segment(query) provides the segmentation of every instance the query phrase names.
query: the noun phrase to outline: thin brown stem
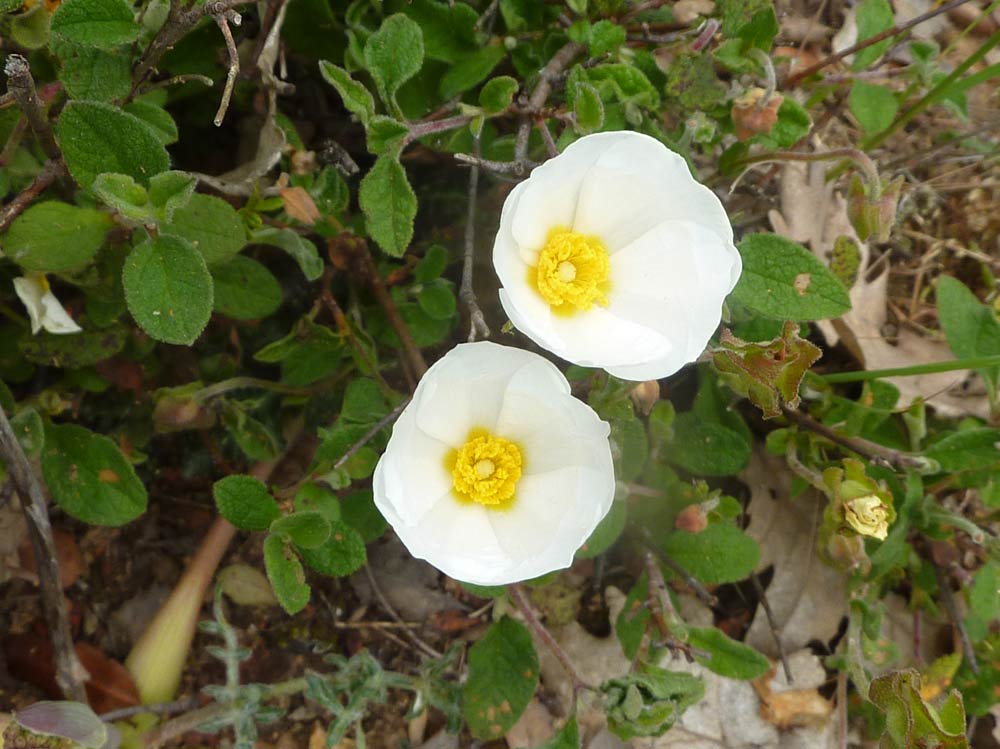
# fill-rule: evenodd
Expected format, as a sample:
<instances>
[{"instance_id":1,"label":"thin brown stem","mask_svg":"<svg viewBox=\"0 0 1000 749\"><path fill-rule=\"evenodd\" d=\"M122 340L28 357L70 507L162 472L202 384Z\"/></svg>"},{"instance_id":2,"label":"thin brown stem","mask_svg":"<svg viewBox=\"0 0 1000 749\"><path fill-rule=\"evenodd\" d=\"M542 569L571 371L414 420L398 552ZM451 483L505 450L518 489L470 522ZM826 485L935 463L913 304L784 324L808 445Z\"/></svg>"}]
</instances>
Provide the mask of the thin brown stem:
<instances>
[{"instance_id":1,"label":"thin brown stem","mask_svg":"<svg viewBox=\"0 0 1000 749\"><path fill-rule=\"evenodd\" d=\"M393 390L385 380L378 368L377 364L358 339L347 318L333 294L330 285L332 274L326 273L324 280L324 286L321 296L321 300L331 313L339 331L348 341L352 348L379 385L384 394L389 395Z\"/></svg>"},{"instance_id":2,"label":"thin brown stem","mask_svg":"<svg viewBox=\"0 0 1000 749\"><path fill-rule=\"evenodd\" d=\"M751 582L758 597L761 606L763 610L779 656L787 682L791 685L793 682L793 677L784 647L780 637L774 616L765 592L757 574L754 571L750 576Z\"/></svg>"},{"instance_id":3,"label":"thin brown stem","mask_svg":"<svg viewBox=\"0 0 1000 749\"><path fill-rule=\"evenodd\" d=\"M791 421L799 426L823 437L831 442L868 458L879 464L896 470L915 469L919 470L927 468L928 462L920 456L889 448L861 438L844 435L817 421L803 412L785 407L782 412Z\"/></svg>"},{"instance_id":4,"label":"thin brown stem","mask_svg":"<svg viewBox=\"0 0 1000 749\"><path fill-rule=\"evenodd\" d=\"M48 161L31 184L0 210L0 232L5 231L16 218L58 177L65 173L65 169L60 161Z\"/></svg>"},{"instance_id":5,"label":"thin brown stem","mask_svg":"<svg viewBox=\"0 0 1000 749\"><path fill-rule=\"evenodd\" d=\"M369 565L365 564L365 571L373 592L380 604L395 622L403 624L404 620L388 600L382 591ZM409 628L403 628L402 632L410 642L425 654L433 658L441 658L442 654L419 637Z\"/></svg>"},{"instance_id":6,"label":"thin brown stem","mask_svg":"<svg viewBox=\"0 0 1000 749\"><path fill-rule=\"evenodd\" d=\"M20 55L13 54L7 57L4 69L8 79L8 91L18 103L43 151L52 161L59 161L62 157L47 118L42 108L26 58Z\"/></svg>"},{"instance_id":7,"label":"thin brown stem","mask_svg":"<svg viewBox=\"0 0 1000 749\"><path fill-rule=\"evenodd\" d=\"M644 529L642 532L647 549L651 552L673 572L684 581L685 585L707 606L712 607L718 605L718 599L678 563L653 543L651 535Z\"/></svg>"},{"instance_id":8,"label":"thin brown stem","mask_svg":"<svg viewBox=\"0 0 1000 749\"><path fill-rule=\"evenodd\" d=\"M4 409L0 406L0 452L21 499L38 571L42 605L53 646L57 683L66 698L87 704L87 698L84 686L88 673L77 657L73 643L66 603L61 587L57 555L43 488L17 438Z\"/></svg>"},{"instance_id":9,"label":"thin brown stem","mask_svg":"<svg viewBox=\"0 0 1000 749\"><path fill-rule=\"evenodd\" d=\"M409 132L404 140L404 146L422 137L433 134L450 131L463 127L471 122L472 117L468 115L457 115L457 116L435 120L424 121L415 123L410 126Z\"/></svg>"},{"instance_id":10,"label":"thin brown stem","mask_svg":"<svg viewBox=\"0 0 1000 749\"><path fill-rule=\"evenodd\" d=\"M348 449L334 464L334 469L339 469L355 454L381 431L395 421L412 399L406 398L388 413L380 419L363 435L354 443Z\"/></svg>"},{"instance_id":11,"label":"thin brown stem","mask_svg":"<svg viewBox=\"0 0 1000 749\"><path fill-rule=\"evenodd\" d=\"M585 680L570 657L541 622L524 592L521 584L511 584L506 587L509 598L524 618L526 624L543 643L560 663L570 678L573 684L574 694L585 689L591 690L595 688Z\"/></svg>"},{"instance_id":12,"label":"thin brown stem","mask_svg":"<svg viewBox=\"0 0 1000 749\"><path fill-rule=\"evenodd\" d=\"M522 174L527 158L528 143L532 124L532 113L539 111L545 104L551 92L553 82L583 49L582 45L571 41L558 50L540 72L539 79L528 100L525 112L522 116L518 129L515 144L515 163L522 165Z\"/></svg>"},{"instance_id":13,"label":"thin brown stem","mask_svg":"<svg viewBox=\"0 0 1000 749\"><path fill-rule=\"evenodd\" d=\"M485 159L473 155L462 153L456 153L454 156L455 160L467 164L473 165L497 174L519 176L536 165L533 161L527 160L523 163L514 161L507 162L503 162Z\"/></svg>"},{"instance_id":14,"label":"thin brown stem","mask_svg":"<svg viewBox=\"0 0 1000 749\"><path fill-rule=\"evenodd\" d=\"M951 580L944 569L935 564L935 572L939 589L941 602L953 626L957 631L963 652L963 656L973 673L978 674L980 670L972 642L964 625L964 619L958 608L951 586Z\"/></svg>"},{"instance_id":15,"label":"thin brown stem","mask_svg":"<svg viewBox=\"0 0 1000 749\"><path fill-rule=\"evenodd\" d=\"M475 252L475 228L479 175L479 164L473 163L470 169L468 189L466 223L464 235L464 250L462 275L459 296L469 312L470 326L468 341L473 343L480 336L488 339L491 332L486 323L475 293L473 281ZM474 155L477 159L480 154L480 139L477 135L474 140Z\"/></svg>"},{"instance_id":16,"label":"thin brown stem","mask_svg":"<svg viewBox=\"0 0 1000 749\"><path fill-rule=\"evenodd\" d=\"M789 76L783 84L786 89L794 86L828 66L850 55L854 54L882 41L906 32L918 25L939 15L950 11L970 1L968 0L951 0L951 1L920 15L914 17L904 23L896 25L877 34L830 55L810 66Z\"/></svg>"},{"instance_id":17,"label":"thin brown stem","mask_svg":"<svg viewBox=\"0 0 1000 749\"><path fill-rule=\"evenodd\" d=\"M243 19L237 11L229 10L214 17L225 41L229 60L229 64L226 81L219 107L214 119L215 126L221 126L229 106L235 85L240 69L239 54L229 24L239 26Z\"/></svg>"}]
</instances>

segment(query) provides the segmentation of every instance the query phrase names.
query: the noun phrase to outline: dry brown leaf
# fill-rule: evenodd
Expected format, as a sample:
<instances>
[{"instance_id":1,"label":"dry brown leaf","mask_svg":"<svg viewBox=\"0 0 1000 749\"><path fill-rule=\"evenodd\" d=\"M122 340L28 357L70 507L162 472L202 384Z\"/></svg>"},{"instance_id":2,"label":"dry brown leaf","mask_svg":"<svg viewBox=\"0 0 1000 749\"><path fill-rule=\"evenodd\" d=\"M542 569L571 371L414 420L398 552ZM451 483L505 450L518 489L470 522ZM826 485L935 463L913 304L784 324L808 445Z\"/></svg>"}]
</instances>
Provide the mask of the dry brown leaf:
<instances>
[{"instance_id":1,"label":"dry brown leaf","mask_svg":"<svg viewBox=\"0 0 1000 749\"><path fill-rule=\"evenodd\" d=\"M825 682L826 674L817 657L808 650L801 650L787 657L794 681L790 685L785 677L783 668L776 664L768 673L753 681L753 686L761 702L761 716L781 730L807 726L820 727L828 722L833 711L833 704L817 692L817 688Z\"/></svg>"},{"instance_id":2,"label":"dry brown leaf","mask_svg":"<svg viewBox=\"0 0 1000 749\"><path fill-rule=\"evenodd\" d=\"M285 209L290 216L301 222L311 226L320 218L320 213L313 199L303 187L288 187L281 189L280 194Z\"/></svg>"},{"instance_id":3,"label":"dry brown leaf","mask_svg":"<svg viewBox=\"0 0 1000 749\"><path fill-rule=\"evenodd\" d=\"M554 717L536 697L529 702L527 707L513 727L507 733L505 738L510 749L528 749L542 745L555 734Z\"/></svg>"},{"instance_id":4,"label":"dry brown leaf","mask_svg":"<svg viewBox=\"0 0 1000 749\"><path fill-rule=\"evenodd\" d=\"M946 343L919 335L903 328L894 342L887 341L882 332L887 320L888 269L869 281L870 255L867 245L859 241L847 215L845 199L824 179L829 165L792 163L782 169L780 197L781 211L771 211L769 217L775 232L808 246L819 259L827 263L837 236L848 236L856 242L861 250L861 261L857 281L850 290L852 309L836 321L821 321L816 325L831 346L842 340L864 368L870 370L909 366L955 359ZM989 417L989 405L984 388L965 388L964 383L977 376L967 370L886 379L900 390L900 407L906 407L920 397L945 417L972 415L985 419Z\"/></svg>"},{"instance_id":5,"label":"dry brown leaf","mask_svg":"<svg viewBox=\"0 0 1000 749\"><path fill-rule=\"evenodd\" d=\"M775 573L765 593L775 618L776 629L786 653L802 648L811 640L829 642L837 633L842 616L846 613L846 596L843 576L819 560L816 549L816 532L825 500L813 490L794 498L790 496L790 474L783 461L758 446L741 477L752 493L748 512L751 521L746 532L760 544L761 556L758 572L772 565ZM779 655L763 607L759 607L746 637L746 643L773 657Z\"/></svg>"},{"instance_id":6,"label":"dry brown leaf","mask_svg":"<svg viewBox=\"0 0 1000 749\"><path fill-rule=\"evenodd\" d=\"M237 605L244 606L274 606L278 603L271 586L265 575L256 568L249 565L237 563L229 565L220 571L217 576L217 583L225 595Z\"/></svg>"}]
</instances>

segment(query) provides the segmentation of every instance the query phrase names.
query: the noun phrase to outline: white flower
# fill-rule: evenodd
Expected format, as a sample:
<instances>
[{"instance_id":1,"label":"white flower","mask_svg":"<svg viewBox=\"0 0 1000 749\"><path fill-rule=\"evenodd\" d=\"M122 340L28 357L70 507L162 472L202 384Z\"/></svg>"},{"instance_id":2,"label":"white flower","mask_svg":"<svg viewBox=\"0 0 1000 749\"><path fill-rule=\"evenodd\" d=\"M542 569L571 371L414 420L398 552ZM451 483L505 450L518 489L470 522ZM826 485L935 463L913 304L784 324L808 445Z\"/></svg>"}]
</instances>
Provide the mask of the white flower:
<instances>
[{"instance_id":1,"label":"white flower","mask_svg":"<svg viewBox=\"0 0 1000 749\"><path fill-rule=\"evenodd\" d=\"M46 276L40 272L13 279L15 291L27 310L30 318L32 333L36 334L43 328L52 334L70 334L82 331L78 324L71 318L51 291Z\"/></svg>"},{"instance_id":2,"label":"white flower","mask_svg":"<svg viewBox=\"0 0 1000 749\"><path fill-rule=\"evenodd\" d=\"M732 227L717 196L693 179L683 158L652 138L632 131L597 133L573 142L564 152L539 167L507 196L492 256L502 285L499 299L514 325L539 345L575 364L603 368L617 377L638 381L663 378L698 358L720 321L723 301L736 284L741 271L741 259L733 243Z\"/></svg>"},{"instance_id":3,"label":"white flower","mask_svg":"<svg viewBox=\"0 0 1000 749\"><path fill-rule=\"evenodd\" d=\"M374 501L410 552L458 580L483 585L499 585L530 579L570 565L575 554L610 508L616 489L607 426L590 407L572 396L566 379L550 362L531 352L486 342L459 345L432 366L420 381L412 400L399 417L374 476Z\"/></svg>"}]
</instances>

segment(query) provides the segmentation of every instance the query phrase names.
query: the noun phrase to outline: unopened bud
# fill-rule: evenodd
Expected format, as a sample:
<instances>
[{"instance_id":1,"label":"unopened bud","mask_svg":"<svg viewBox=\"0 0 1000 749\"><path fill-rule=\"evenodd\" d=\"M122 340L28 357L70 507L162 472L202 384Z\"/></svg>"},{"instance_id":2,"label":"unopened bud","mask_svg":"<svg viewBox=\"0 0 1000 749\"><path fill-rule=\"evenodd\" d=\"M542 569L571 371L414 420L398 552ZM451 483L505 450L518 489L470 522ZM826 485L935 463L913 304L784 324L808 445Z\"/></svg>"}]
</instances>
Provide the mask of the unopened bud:
<instances>
[{"instance_id":1,"label":"unopened bud","mask_svg":"<svg viewBox=\"0 0 1000 749\"><path fill-rule=\"evenodd\" d=\"M887 508L876 494L862 496L844 503L844 518L848 525L860 535L872 537L883 541L887 537L889 517Z\"/></svg>"}]
</instances>

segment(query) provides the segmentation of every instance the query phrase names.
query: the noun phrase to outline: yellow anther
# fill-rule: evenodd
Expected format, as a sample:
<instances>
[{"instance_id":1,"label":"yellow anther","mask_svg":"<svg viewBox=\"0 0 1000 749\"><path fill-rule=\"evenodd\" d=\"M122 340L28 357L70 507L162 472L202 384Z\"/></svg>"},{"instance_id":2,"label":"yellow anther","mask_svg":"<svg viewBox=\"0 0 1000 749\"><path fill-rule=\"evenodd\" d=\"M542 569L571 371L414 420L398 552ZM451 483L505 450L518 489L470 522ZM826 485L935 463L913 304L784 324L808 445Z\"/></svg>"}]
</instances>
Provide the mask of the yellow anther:
<instances>
[{"instance_id":1,"label":"yellow anther","mask_svg":"<svg viewBox=\"0 0 1000 749\"><path fill-rule=\"evenodd\" d=\"M491 434L482 430L476 430L462 447L452 453L448 460L453 479L453 491L460 500L478 503L492 509L501 508L513 501L517 484L522 472L522 455L517 445L509 440Z\"/></svg>"},{"instance_id":2,"label":"yellow anther","mask_svg":"<svg viewBox=\"0 0 1000 749\"><path fill-rule=\"evenodd\" d=\"M534 271L535 286L542 297L556 311L564 314L588 310L596 303L604 306L608 305L607 295L610 264L608 251L600 239L563 228L555 228L549 232L545 245L539 252L538 263Z\"/></svg>"}]
</instances>

